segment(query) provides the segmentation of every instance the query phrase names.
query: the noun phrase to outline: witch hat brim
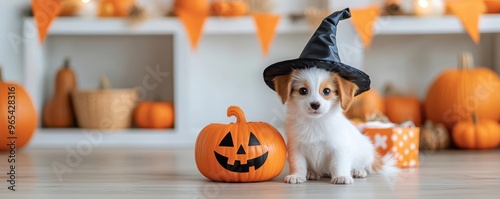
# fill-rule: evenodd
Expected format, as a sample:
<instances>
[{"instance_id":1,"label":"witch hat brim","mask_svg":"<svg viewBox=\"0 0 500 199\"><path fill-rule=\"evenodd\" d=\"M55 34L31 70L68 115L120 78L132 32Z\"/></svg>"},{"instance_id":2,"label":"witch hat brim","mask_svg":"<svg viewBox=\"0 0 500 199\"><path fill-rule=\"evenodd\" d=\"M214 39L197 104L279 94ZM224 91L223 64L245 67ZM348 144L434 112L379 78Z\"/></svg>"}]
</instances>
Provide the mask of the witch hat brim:
<instances>
[{"instance_id":1,"label":"witch hat brim","mask_svg":"<svg viewBox=\"0 0 500 199\"><path fill-rule=\"evenodd\" d=\"M330 72L336 73L343 78L354 83L359 87L355 94L358 95L370 89L370 79L368 75L362 71L351 66L342 63L339 57L336 42L336 32L338 21L345 19L350 18L350 12L348 7L346 9L336 12L325 18L319 27L313 35L305 47L298 59L284 61L272 64L265 69L263 74L265 83L272 89L274 90L274 78L278 76L290 74L295 70L315 67L324 69Z\"/></svg>"}]
</instances>

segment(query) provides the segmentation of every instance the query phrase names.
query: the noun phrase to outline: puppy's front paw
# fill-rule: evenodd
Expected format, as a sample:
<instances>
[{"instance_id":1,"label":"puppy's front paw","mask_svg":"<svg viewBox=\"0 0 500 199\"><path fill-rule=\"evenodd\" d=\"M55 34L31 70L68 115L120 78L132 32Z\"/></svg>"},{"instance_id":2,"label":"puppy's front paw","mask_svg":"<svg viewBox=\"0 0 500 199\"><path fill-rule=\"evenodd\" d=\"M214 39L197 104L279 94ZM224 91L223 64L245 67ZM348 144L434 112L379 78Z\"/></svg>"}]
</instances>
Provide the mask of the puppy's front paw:
<instances>
[{"instance_id":1,"label":"puppy's front paw","mask_svg":"<svg viewBox=\"0 0 500 199\"><path fill-rule=\"evenodd\" d=\"M352 184L354 181L352 177L350 176L336 176L332 178L331 183L336 184Z\"/></svg>"},{"instance_id":2,"label":"puppy's front paw","mask_svg":"<svg viewBox=\"0 0 500 199\"><path fill-rule=\"evenodd\" d=\"M285 177L284 181L287 183L294 184L298 184L302 183L306 181L306 178L302 176L300 176L296 174L291 174L293 175L289 175Z\"/></svg>"},{"instance_id":3,"label":"puppy's front paw","mask_svg":"<svg viewBox=\"0 0 500 199\"><path fill-rule=\"evenodd\" d=\"M368 175L367 174L366 170L362 169L361 170L355 169L353 169L352 172L352 176L355 178L364 178Z\"/></svg>"},{"instance_id":4,"label":"puppy's front paw","mask_svg":"<svg viewBox=\"0 0 500 199\"><path fill-rule=\"evenodd\" d=\"M308 171L307 176L307 180L320 180L322 176L314 172L310 171Z\"/></svg>"}]
</instances>

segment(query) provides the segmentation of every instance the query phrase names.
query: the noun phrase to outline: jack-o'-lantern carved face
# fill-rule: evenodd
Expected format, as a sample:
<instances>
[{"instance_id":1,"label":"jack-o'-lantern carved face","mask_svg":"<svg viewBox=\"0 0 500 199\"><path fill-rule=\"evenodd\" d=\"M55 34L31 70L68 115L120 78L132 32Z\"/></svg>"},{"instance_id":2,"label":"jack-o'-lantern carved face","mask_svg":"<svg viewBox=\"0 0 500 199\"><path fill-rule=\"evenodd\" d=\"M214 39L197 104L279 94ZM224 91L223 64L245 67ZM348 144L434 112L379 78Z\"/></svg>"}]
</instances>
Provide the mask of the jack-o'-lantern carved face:
<instances>
[{"instance_id":1,"label":"jack-o'-lantern carved face","mask_svg":"<svg viewBox=\"0 0 500 199\"><path fill-rule=\"evenodd\" d=\"M243 173L245 172L249 172L250 167L254 167L255 170L257 170L266 162L268 155L267 151L263 154L257 157L250 159L246 159L247 164L242 164L241 160L235 160L233 165L229 164L228 163L229 158L225 156L220 154L216 151L214 151L215 156L220 165L227 170L234 172L239 172ZM222 140L219 145L219 147L235 147L230 131ZM259 141L254 134L250 132L249 141L247 147L257 146L261 146ZM235 155L244 155L248 157L243 144L239 144L238 149Z\"/></svg>"},{"instance_id":2,"label":"jack-o'-lantern carved face","mask_svg":"<svg viewBox=\"0 0 500 199\"><path fill-rule=\"evenodd\" d=\"M237 107L230 107L228 110L228 116L237 116L237 122L229 124L210 124L203 129L198 136L195 148L195 155L197 166L201 173L208 178L216 181L235 182L248 182L263 181L271 179L280 174L284 166L286 158L286 147L283 139L280 133L273 127L267 123L259 122L246 122L242 111Z\"/></svg>"}]
</instances>

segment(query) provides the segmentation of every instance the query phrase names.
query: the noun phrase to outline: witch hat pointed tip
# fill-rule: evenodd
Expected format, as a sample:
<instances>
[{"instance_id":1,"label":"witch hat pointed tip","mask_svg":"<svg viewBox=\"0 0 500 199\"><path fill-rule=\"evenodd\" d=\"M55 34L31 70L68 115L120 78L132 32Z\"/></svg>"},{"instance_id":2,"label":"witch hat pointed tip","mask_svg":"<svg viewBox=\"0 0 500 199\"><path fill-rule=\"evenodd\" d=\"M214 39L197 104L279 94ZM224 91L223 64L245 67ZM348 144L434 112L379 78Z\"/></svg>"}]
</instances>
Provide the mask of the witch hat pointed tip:
<instances>
[{"instance_id":1,"label":"witch hat pointed tip","mask_svg":"<svg viewBox=\"0 0 500 199\"><path fill-rule=\"evenodd\" d=\"M332 14L329 18L328 16L327 19L333 19L335 22L335 26L338 22L338 21L350 18L351 17L351 13L349 8L348 7L344 9L333 13Z\"/></svg>"},{"instance_id":2,"label":"witch hat pointed tip","mask_svg":"<svg viewBox=\"0 0 500 199\"><path fill-rule=\"evenodd\" d=\"M351 17L349 7L344 9L333 13L324 19L309 41L304 48L299 58L306 58L319 59L327 61L331 61L340 63L341 60L338 54L337 43L336 38L337 30L337 26L340 21Z\"/></svg>"},{"instance_id":3,"label":"witch hat pointed tip","mask_svg":"<svg viewBox=\"0 0 500 199\"><path fill-rule=\"evenodd\" d=\"M345 8L345 9L341 11L342 17L341 19L346 19L351 17L350 8L349 7Z\"/></svg>"}]
</instances>

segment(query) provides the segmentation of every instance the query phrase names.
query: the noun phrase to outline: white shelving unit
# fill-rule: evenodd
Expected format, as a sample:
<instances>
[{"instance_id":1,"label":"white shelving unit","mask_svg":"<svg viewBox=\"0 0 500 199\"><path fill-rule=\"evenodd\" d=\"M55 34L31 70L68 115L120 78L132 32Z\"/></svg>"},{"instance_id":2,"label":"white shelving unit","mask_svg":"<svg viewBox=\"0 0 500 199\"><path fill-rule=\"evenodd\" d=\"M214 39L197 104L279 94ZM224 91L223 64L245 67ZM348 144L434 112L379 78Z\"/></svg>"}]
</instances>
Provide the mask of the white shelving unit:
<instances>
[{"instance_id":1,"label":"white shelving unit","mask_svg":"<svg viewBox=\"0 0 500 199\"><path fill-rule=\"evenodd\" d=\"M376 35L404 35L427 34L461 34L465 33L464 29L460 21L457 17L450 15L445 16L434 16L426 17L404 16L385 16L380 18L377 23L375 31ZM479 27L481 33L500 33L500 14L490 14L481 16Z\"/></svg>"},{"instance_id":2,"label":"white shelving unit","mask_svg":"<svg viewBox=\"0 0 500 199\"><path fill-rule=\"evenodd\" d=\"M311 30L305 21L294 23L283 17L277 30L279 36L274 45L275 53L266 58L261 57L257 40L247 41L254 36L255 31L251 17L243 17L233 19L211 18L205 24L203 40L198 53L191 51L181 23L175 18L152 19L131 28L124 20L114 19L58 18L53 24L49 32L49 37L70 36L94 36L98 37L112 35L133 36L166 35L172 37L172 58L174 85L173 97L175 102L176 114L175 130L154 130L132 129L103 133L103 145L131 145L136 144L148 146L162 145L173 146L191 146L201 128L211 122L230 122L235 119L225 117L225 108L234 103L243 107L247 114L247 118L269 122L278 121L273 124L279 127L282 107L273 92L266 88L260 76L264 67L273 62L297 56L305 42L310 38ZM414 35L437 34L465 34L459 20L452 16L421 18L402 16L389 16L379 18L375 31L377 35ZM47 58L44 48L36 39L25 41L24 55L25 61L25 82L26 88L33 98L37 109L40 114L45 95L43 87L47 73ZM52 129L40 128L33 141L38 146L73 145L86 139L84 129ZM482 33L500 33L500 15L486 15L481 18L480 29ZM349 23L341 23L338 35L338 40L354 42L358 39L354 30ZM363 52L348 56L341 56L347 52L340 47L341 57L348 57L343 61L353 66L362 66L364 56ZM217 43L227 38L243 37L246 41L240 44L230 44L227 50L217 47ZM218 56L233 56L230 60L242 60L238 64L205 55L201 52L213 51L214 53L227 52ZM204 97L216 95L210 93L211 89L218 93L217 100ZM25 19L24 24L33 24L33 19ZM500 51L500 38L494 46ZM256 51L253 55L250 51ZM244 91L239 89L245 87ZM246 63L252 61L256 63Z\"/></svg>"}]
</instances>

